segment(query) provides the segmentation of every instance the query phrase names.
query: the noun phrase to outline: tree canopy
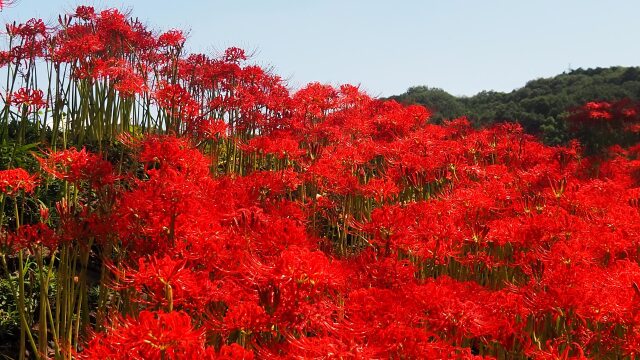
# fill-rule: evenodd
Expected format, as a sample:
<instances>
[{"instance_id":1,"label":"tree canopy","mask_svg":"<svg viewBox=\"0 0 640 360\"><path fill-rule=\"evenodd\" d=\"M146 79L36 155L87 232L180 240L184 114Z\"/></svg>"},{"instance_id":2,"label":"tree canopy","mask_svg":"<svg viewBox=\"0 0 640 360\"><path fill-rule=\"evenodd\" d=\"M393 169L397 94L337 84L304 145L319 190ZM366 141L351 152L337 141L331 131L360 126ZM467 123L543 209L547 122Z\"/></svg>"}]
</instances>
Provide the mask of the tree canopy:
<instances>
[{"instance_id":1,"label":"tree canopy","mask_svg":"<svg viewBox=\"0 0 640 360\"><path fill-rule=\"evenodd\" d=\"M551 78L542 78L529 81L524 87L509 92L483 91L473 96L455 96L442 89L425 86L410 87L404 94L389 97L405 104L420 104L429 107L434 113L432 117L433 121L438 123L444 120L465 116L476 126L482 126L504 121L519 122L526 131L538 135L541 139L550 144L562 143L568 140L567 121L570 110L591 101L610 101L622 99L640 100L640 67L617 67L586 69L580 68L563 73Z\"/></svg>"}]
</instances>

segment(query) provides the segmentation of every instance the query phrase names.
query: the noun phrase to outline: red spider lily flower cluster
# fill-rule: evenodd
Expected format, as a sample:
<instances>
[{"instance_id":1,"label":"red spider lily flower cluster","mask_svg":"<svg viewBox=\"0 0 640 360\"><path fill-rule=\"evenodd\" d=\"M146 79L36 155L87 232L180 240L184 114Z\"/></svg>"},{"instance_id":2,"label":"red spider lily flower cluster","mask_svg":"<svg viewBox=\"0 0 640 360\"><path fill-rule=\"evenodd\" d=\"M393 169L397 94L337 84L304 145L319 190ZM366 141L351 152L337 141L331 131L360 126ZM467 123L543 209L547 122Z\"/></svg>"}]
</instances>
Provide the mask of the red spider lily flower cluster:
<instances>
[{"instance_id":1,"label":"red spider lily flower cluster","mask_svg":"<svg viewBox=\"0 0 640 360\"><path fill-rule=\"evenodd\" d=\"M10 29L20 39L49 40L42 56L56 64L68 64L79 99L78 112L70 111L69 125L107 119L91 128L79 128L74 139L85 140L103 153L71 148L47 151L36 157L42 171L41 183L23 169L0 171L0 190L12 200L31 204L51 187L62 189L46 206L34 206L32 218L2 234L8 253L50 254L60 270L59 291L73 291L99 282L98 310L83 308L89 304L82 291L65 295L73 301L51 309L77 311L74 316L57 316L66 323L36 336L55 336L68 329L69 333L52 340L58 354L107 359L126 358L566 358L638 356L640 317L640 146L614 146L603 156L591 157L575 141L560 147L547 147L512 123L474 130L465 118L430 125L428 109L375 99L351 85L336 87L314 83L292 93L281 78L247 62L244 51L233 47L217 57L182 54L185 38L175 29L158 35L119 11L81 7L61 20L60 29L47 29L36 21ZM574 112L574 122L597 127L594 123L637 124L637 105L622 103L589 103ZM12 104L31 105L46 97L30 89L14 91ZM9 55L8 63L23 62L25 52ZM91 266L100 266L102 271L92 277Z\"/></svg>"},{"instance_id":2,"label":"red spider lily flower cluster","mask_svg":"<svg viewBox=\"0 0 640 360\"><path fill-rule=\"evenodd\" d=\"M634 104L631 100L626 99L614 102L588 102L583 106L574 110L570 119L575 122L598 121L615 121L629 123L638 121L638 104Z\"/></svg>"},{"instance_id":3,"label":"red spider lily flower cluster","mask_svg":"<svg viewBox=\"0 0 640 360\"><path fill-rule=\"evenodd\" d=\"M159 326L149 332L172 330L149 320L171 315L189 320L184 334L194 334L194 343L184 344L186 337L165 342L152 349L166 349L166 354L224 355L233 350L242 356L297 357L444 357L506 356L519 353L538 358L587 354L635 354L640 272L638 265L638 162L635 150L620 150L593 175L590 158L582 158L578 147L555 148L543 146L511 124L475 131L462 119L439 127L424 122L427 114L393 104L383 105L359 92L359 101L334 90L334 104L309 123L296 123L296 117L317 101L292 108L280 131L262 131L236 150L256 162L242 174L224 174L193 146L194 139L156 136L130 143L146 173L130 179L111 216L117 235L135 260L114 271L115 291L135 290L137 307L158 313L129 318L115 323L87 348L87 354L98 354L104 346L132 345L108 352L138 349L129 333L139 326ZM244 142L236 133L230 133L234 142Z\"/></svg>"},{"instance_id":4,"label":"red spider lily flower cluster","mask_svg":"<svg viewBox=\"0 0 640 360\"><path fill-rule=\"evenodd\" d=\"M588 144L593 144L597 147L604 148L617 144L628 146L632 145L639 140L640 126L640 103L632 101L628 99L623 99L618 101L610 102L601 101L597 102L589 102L582 106L572 109L567 120L571 131L573 131L577 138Z\"/></svg>"},{"instance_id":5,"label":"red spider lily flower cluster","mask_svg":"<svg viewBox=\"0 0 640 360\"><path fill-rule=\"evenodd\" d=\"M16 196L20 191L24 191L26 193L31 193L37 185L37 175L32 175L23 169L20 168L16 169L4 170L0 171L0 193L10 196Z\"/></svg>"},{"instance_id":6,"label":"red spider lily flower cluster","mask_svg":"<svg viewBox=\"0 0 640 360\"><path fill-rule=\"evenodd\" d=\"M43 94L42 90L37 90L22 88L15 93L7 99L7 102L19 106L24 106L30 109L34 110L38 110L46 105L46 103L43 99Z\"/></svg>"},{"instance_id":7,"label":"red spider lily flower cluster","mask_svg":"<svg viewBox=\"0 0 640 360\"><path fill-rule=\"evenodd\" d=\"M39 162L43 171L58 179L64 180L73 183L77 183L81 181L86 181L96 188L111 184L116 180L113 174L112 163L102 159L100 155L89 153L84 148L78 152L75 148L71 148L63 151L45 153L45 157L41 158L36 156L37 161Z\"/></svg>"},{"instance_id":8,"label":"red spider lily flower cluster","mask_svg":"<svg viewBox=\"0 0 640 360\"><path fill-rule=\"evenodd\" d=\"M169 313L142 311L136 319L121 319L118 333L110 334L102 334L93 339L89 346L89 349L81 354L81 358L92 359L158 359L162 358L171 359L210 359L215 357L211 348L207 350L204 348L203 333L193 328L190 317L186 313L180 312L173 312Z\"/></svg>"}]
</instances>

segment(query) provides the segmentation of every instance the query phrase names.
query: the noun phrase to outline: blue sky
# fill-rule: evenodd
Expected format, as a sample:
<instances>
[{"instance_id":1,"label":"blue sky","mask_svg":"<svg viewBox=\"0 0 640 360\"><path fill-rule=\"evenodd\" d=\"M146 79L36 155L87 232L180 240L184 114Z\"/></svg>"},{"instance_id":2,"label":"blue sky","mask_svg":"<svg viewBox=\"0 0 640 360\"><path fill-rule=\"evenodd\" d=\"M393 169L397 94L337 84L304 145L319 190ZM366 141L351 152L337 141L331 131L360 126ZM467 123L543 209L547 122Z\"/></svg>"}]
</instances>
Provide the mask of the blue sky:
<instances>
[{"instance_id":1,"label":"blue sky","mask_svg":"<svg viewBox=\"0 0 640 360\"><path fill-rule=\"evenodd\" d=\"M39 17L54 23L58 13L73 10L77 4L93 5L97 8L114 7L127 10L154 29L163 30L174 28L190 30L188 45L191 52L216 53L230 46L238 46L254 52L253 62L270 67L289 82L294 89L312 81L334 84L348 83L356 84L373 96L387 96L404 92L410 86L423 85L442 88L455 95L472 95L482 90L510 91L523 86L530 79L552 76L572 68L606 67L615 65L640 66L640 0L610 0L606 2L589 0L506 0L466 1L458 0L424 1L330 0L119 0L115 1L97 0L78 1L58 0L14 0L15 4L0 13L0 20L7 22Z\"/></svg>"}]
</instances>

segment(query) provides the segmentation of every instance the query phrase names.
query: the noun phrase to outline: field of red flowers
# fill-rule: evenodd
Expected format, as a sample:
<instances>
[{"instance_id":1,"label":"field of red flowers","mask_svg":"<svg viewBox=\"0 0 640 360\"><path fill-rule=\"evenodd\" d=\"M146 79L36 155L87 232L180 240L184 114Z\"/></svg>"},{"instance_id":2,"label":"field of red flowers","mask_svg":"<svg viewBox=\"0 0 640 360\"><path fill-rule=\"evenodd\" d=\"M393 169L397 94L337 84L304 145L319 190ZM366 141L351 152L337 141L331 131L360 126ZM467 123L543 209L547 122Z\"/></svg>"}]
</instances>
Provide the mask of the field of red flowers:
<instances>
[{"instance_id":1,"label":"field of red flowers","mask_svg":"<svg viewBox=\"0 0 640 360\"><path fill-rule=\"evenodd\" d=\"M0 124L2 147L0 245L2 272L1 319L15 318L14 328L0 321L0 337L12 358L159 359L325 358L330 359L519 359L636 358L640 344L640 146L614 146L587 157L577 141L562 147L546 147L513 123L476 130L462 117L437 126L429 123L429 109L374 99L352 86L334 87L313 83L293 93L279 77L247 62L244 51L233 47L217 57L183 53L184 37L177 29L158 34L118 11L79 7L74 14L62 15L54 28L38 20L7 26L8 47L0 53L0 64L7 78ZM638 103L591 103L573 112L579 128L638 131Z\"/></svg>"}]
</instances>

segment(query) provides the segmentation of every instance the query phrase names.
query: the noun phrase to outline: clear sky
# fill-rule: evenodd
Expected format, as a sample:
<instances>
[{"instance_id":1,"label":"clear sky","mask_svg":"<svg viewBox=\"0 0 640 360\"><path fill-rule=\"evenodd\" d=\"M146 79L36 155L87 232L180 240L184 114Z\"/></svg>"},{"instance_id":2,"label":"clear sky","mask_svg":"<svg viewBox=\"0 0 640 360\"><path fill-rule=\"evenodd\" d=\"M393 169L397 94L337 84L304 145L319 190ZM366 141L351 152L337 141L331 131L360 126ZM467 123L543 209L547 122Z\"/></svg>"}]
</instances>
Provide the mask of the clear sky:
<instances>
[{"instance_id":1,"label":"clear sky","mask_svg":"<svg viewBox=\"0 0 640 360\"><path fill-rule=\"evenodd\" d=\"M127 9L154 29L163 30L174 28L190 30L188 45L191 52L215 53L233 45L255 52L252 62L271 67L295 89L311 81L334 84L348 83L359 85L372 96L387 96L404 92L409 86L424 85L441 88L455 95L472 95L482 90L510 91L523 86L528 80L556 75L570 68L606 67L615 65L640 66L640 0L485 0L405 0L118 0L114 1L98 0L12 0L16 3L0 13L0 20L7 22L39 17L54 23L59 13L73 10L76 5L92 5L98 8L113 7Z\"/></svg>"}]
</instances>

